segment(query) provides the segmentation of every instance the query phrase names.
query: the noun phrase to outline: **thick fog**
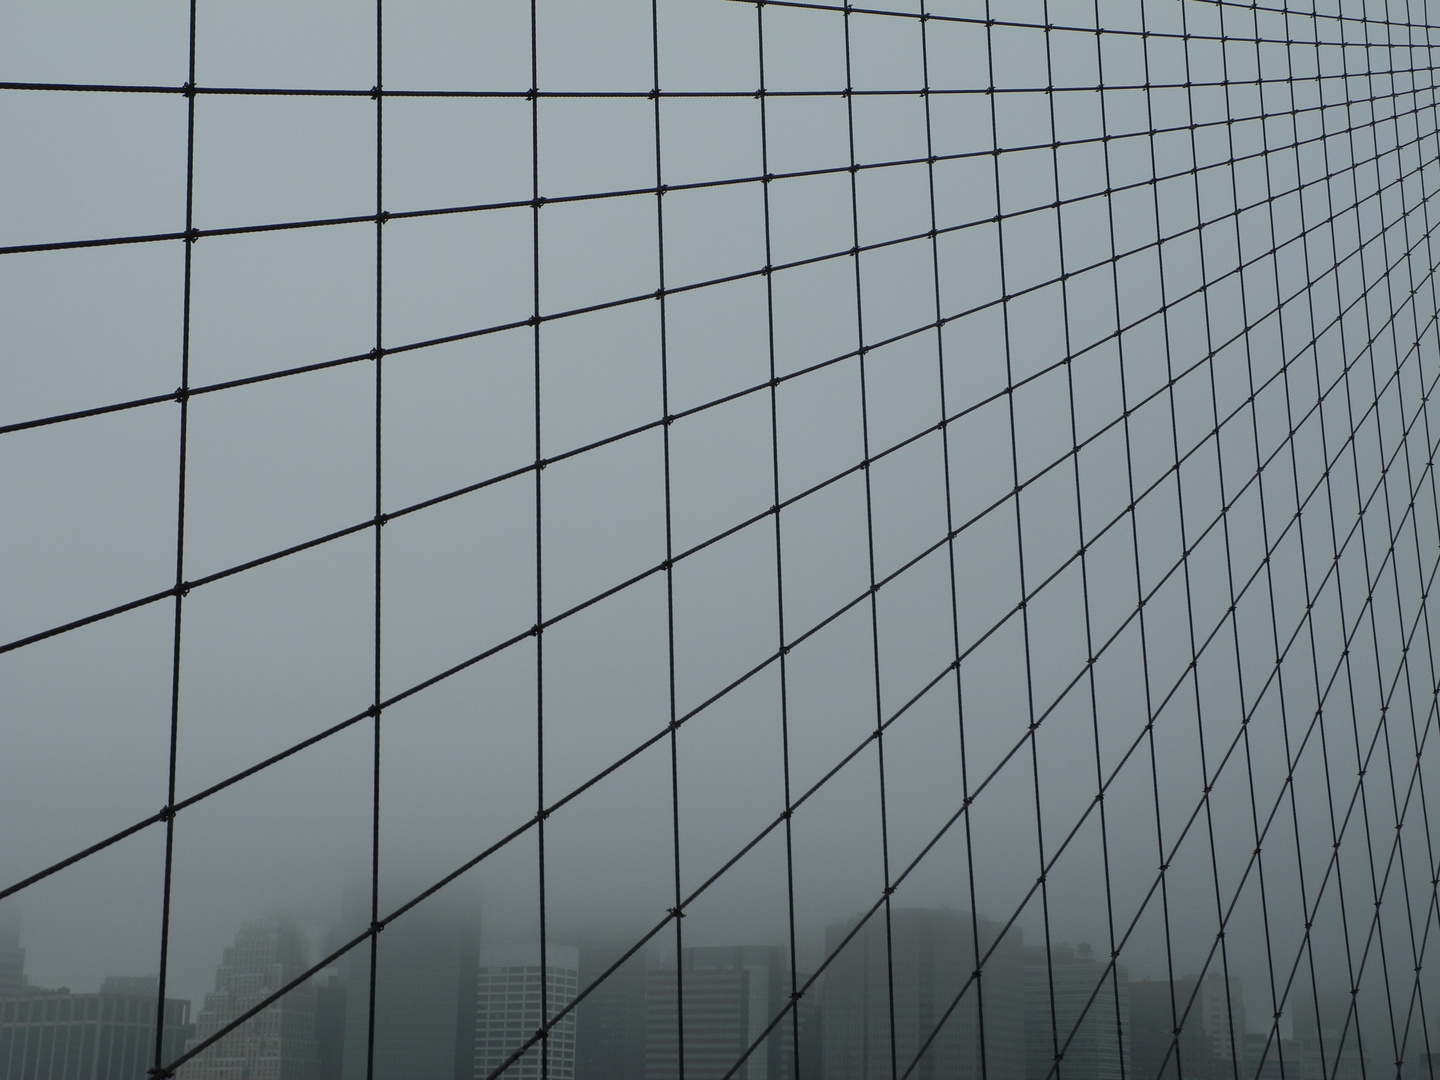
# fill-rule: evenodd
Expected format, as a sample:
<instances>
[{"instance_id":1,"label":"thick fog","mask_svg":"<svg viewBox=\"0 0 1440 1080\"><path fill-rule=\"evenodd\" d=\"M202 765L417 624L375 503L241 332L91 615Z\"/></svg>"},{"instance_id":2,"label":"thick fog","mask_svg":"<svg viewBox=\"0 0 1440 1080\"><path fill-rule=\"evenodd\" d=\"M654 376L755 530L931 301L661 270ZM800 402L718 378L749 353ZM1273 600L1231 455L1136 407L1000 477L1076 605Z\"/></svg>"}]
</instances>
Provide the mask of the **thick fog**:
<instances>
[{"instance_id":1,"label":"thick fog","mask_svg":"<svg viewBox=\"0 0 1440 1080\"><path fill-rule=\"evenodd\" d=\"M557 942L618 952L640 941L652 967L693 946L778 946L803 979L828 964L827 927L911 907L972 912L1040 947L1085 944L1137 981L1221 972L1241 982L1249 1031L1292 1038L1295 1008L1352 996L1375 1067L1428 1052L1436 1021L1433 970L1436 649L1425 608L1440 541L1429 396L1439 373L1430 201L1440 180L1429 28L1417 0L1331 0L1260 9L1192 0L899 0L883 13L706 0L536 0L487 0L391 0L383 9L346 0L199 1L177 1L12 0L0 7L0 884L3 891L136 824L135 832L5 898L31 986L93 993L105 976L157 974L198 1012L241 925L278 914L296 921L311 965L430 886L465 871L379 934L381 999L387 942L429 919L470 927L482 947ZM333 968L354 987L368 982L369 940Z\"/></svg>"}]
</instances>

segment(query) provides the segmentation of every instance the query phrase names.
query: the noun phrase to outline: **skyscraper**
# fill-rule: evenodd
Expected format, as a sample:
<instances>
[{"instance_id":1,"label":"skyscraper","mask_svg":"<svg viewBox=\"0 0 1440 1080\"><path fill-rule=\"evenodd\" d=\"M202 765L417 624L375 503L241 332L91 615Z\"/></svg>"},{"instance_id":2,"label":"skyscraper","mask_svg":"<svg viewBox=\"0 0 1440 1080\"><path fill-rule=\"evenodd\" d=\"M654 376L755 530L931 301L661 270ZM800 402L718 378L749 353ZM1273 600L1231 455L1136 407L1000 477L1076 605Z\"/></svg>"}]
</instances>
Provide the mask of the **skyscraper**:
<instances>
[{"instance_id":1,"label":"skyscraper","mask_svg":"<svg viewBox=\"0 0 1440 1080\"><path fill-rule=\"evenodd\" d=\"M645 958L642 953L632 956L589 994L576 1010L576 1080L643 1080L645 1065L647 972ZM579 952L579 989L584 991L624 954L622 948L582 942Z\"/></svg>"},{"instance_id":2,"label":"skyscraper","mask_svg":"<svg viewBox=\"0 0 1440 1080\"><path fill-rule=\"evenodd\" d=\"M181 1067L181 1080L317 1080L319 1067L315 1028L315 986L304 982ZM305 967L303 944L295 924L281 917L271 917L243 925L231 947L226 948L216 974L215 991L206 995L204 1006L196 1020L195 1043L210 1037L302 973Z\"/></svg>"},{"instance_id":3,"label":"skyscraper","mask_svg":"<svg viewBox=\"0 0 1440 1080\"><path fill-rule=\"evenodd\" d=\"M789 983L781 949L775 946L689 947L682 951L680 968L662 967L650 972L647 1003L645 1080L675 1080L682 1075L678 995L683 992L684 1080L720 1080L763 1035L788 999ZM789 1056L792 1025L782 1020L735 1072L736 1080L783 1080Z\"/></svg>"},{"instance_id":4,"label":"skyscraper","mask_svg":"<svg viewBox=\"0 0 1440 1080\"><path fill-rule=\"evenodd\" d=\"M476 993L474 1078L482 1080L499 1067L543 1025L577 996L580 957L575 947L551 943L546 945L543 969L540 945L494 946L481 950ZM576 1018L573 1011L552 1028L547 1039L532 1046L504 1074L507 1080L575 1080Z\"/></svg>"},{"instance_id":5,"label":"skyscraper","mask_svg":"<svg viewBox=\"0 0 1440 1080\"><path fill-rule=\"evenodd\" d=\"M1131 1075L1129 985L1128 972L1118 965L1112 977L1105 964L1095 959L1089 944L1074 947L1060 946L1050 948L1048 965L1044 946L1025 949L1026 1080L1043 1080L1052 1075L1059 1080L1122 1080Z\"/></svg>"},{"instance_id":6,"label":"skyscraper","mask_svg":"<svg viewBox=\"0 0 1440 1080\"><path fill-rule=\"evenodd\" d=\"M1239 980L1211 972L1202 979L1192 974L1172 981L1136 981L1129 984L1131 1016L1131 1051L1135 1075L1170 1080L1183 1076L1184 1080L1232 1080L1236 1077L1254 1076L1262 1062L1248 1057L1243 1002ZM1300 1076L1300 1061L1295 1044L1271 1045L1266 1062L1278 1069L1278 1055L1284 1051L1286 1076ZM1297 1034L1302 1021L1296 1018ZM1263 1052L1265 1039L1258 1044Z\"/></svg>"},{"instance_id":7,"label":"skyscraper","mask_svg":"<svg viewBox=\"0 0 1440 1080\"><path fill-rule=\"evenodd\" d=\"M370 1051L370 948L364 945L348 954L341 968L345 983L342 1079L356 1080L470 1080L473 1070L476 960L479 919L467 904L440 905L432 901L387 925L379 940L374 1014L373 1071L367 1064Z\"/></svg>"},{"instance_id":8,"label":"skyscraper","mask_svg":"<svg viewBox=\"0 0 1440 1080\"><path fill-rule=\"evenodd\" d=\"M949 909L892 909L888 931L883 912L876 913L837 955L826 972L822 999L824 1037L823 1066L824 1080L880 1080L909 1071L918 1080L1021 1080L1025 1073L1024 1004L1021 933L1016 929L1002 935L1000 926L980 917L973 928L970 913ZM856 922L829 926L826 933L826 954L834 953ZM978 928L980 955L989 954L979 979L966 985L977 966L974 929Z\"/></svg>"}]
</instances>

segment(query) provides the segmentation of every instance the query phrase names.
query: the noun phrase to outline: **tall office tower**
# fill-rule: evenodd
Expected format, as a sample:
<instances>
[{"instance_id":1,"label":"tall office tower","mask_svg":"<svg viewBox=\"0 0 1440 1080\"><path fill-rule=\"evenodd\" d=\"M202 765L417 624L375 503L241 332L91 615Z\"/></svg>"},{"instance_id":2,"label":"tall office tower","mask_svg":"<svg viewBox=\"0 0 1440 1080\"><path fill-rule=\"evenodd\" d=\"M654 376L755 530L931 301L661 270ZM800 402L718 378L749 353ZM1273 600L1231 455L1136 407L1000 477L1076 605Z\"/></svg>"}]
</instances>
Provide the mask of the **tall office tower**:
<instances>
[{"instance_id":1,"label":"tall office tower","mask_svg":"<svg viewBox=\"0 0 1440 1080\"><path fill-rule=\"evenodd\" d=\"M345 987L342 1080L470 1080L473 1072L476 961L478 945L478 917L468 904L439 905L432 900L388 924L378 939L378 962L374 1012L373 1072L368 1070L370 999L370 949L364 945L348 954L340 970Z\"/></svg>"},{"instance_id":2,"label":"tall office tower","mask_svg":"<svg viewBox=\"0 0 1440 1080\"><path fill-rule=\"evenodd\" d=\"M331 974L316 986L316 1032L318 1067L318 1080L341 1080L342 1074L348 988L337 974Z\"/></svg>"},{"instance_id":3,"label":"tall office tower","mask_svg":"<svg viewBox=\"0 0 1440 1080\"><path fill-rule=\"evenodd\" d=\"M683 1015L684 1080L721 1080L759 1039L789 999L789 979L781 948L773 946L683 948L680 967L666 966L649 972L645 1080L676 1080L680 1075L680 1020ZM782 1020L736 1071L734 1080L784 1080L789 1069L793 1025Z\"/></svg>"},{"instance_id":4,"label":"tall office tower","mask_svg":"<svg viewBox=\"0 0 1440 1080\"><path fill-rule=\"evenodd\" d=\"M158 976L138 979L107 978L98 994L84 994L32 989L0 999L0 1080L142 1080L154 1062ZM166 999L161 1054L168 1062L178 1056L194 1029L189 1023L189 1001Z\"/></svg>"},{"instance_id":5,"label":"tall office tower","mask_svg":"<svg viewBox=\"0 0 1440 1080\"><path fill-rule=\"evenodd\" d=\"M1244 1080L1253 1074L1255 1063L1246 1063L1246 1024L1241 983L1237 977L1227 978L1219 972L1209 972L1201 982L1198 998L1202 1025L1211 1046L1217 1080L1236 1076Z\"/></svg>"},{"instance_id":6,"label":"tall office tower","mask_svg":"<svg viewBox=\"0 0 1440 1080\"><path fill-rule=\"evenodd\" d=\"M1136 980L1129 983L1131 1023L1131 1055L1133 1075L1151 1080L1210 1080L1214 1071L1213 1045L1201 1022L1199 1004L1190 1007L1198 983L1194 976L1176 980Z\"/></svg>"},{"instance_id":7,"label":"tall office tower","mask_svg":"<svg viewBox=\"0 0 1440 1080\"><path fill-rule=\"evenodd\" d=\"M578 995L579 951L573 946L546 944L543 969L540 945L491 946L481 950L476 991L474 1079L484 1080ZM504 1072L505 1080L576 1080L576 1016L573 1010L550 1029L548 1038L532 1046Z\"/></svg>"},{"instance_id":8,"label":"tall office tower","mask_svg":"<svg viewBox=\"0 0 1440 1080\"><path fill-rule=\"evenodd\" d=\"M895 909L890 914L888 937L884 911L876 913L834 959L826 973L821 1001L824 1034L823 1073L825 1080L877 1080L907 1072L918 1080L1019 1080L1025 1075L1023 944L1018 929L1002 935L1000 926L980 917L973 928L970 913L948 909ZM832 955L855 925L854 921L826 928L826 953ZM983 966L980 979L966 986L977 966L975 940L977 928Z\"/></svg>"},{"instance_id":9,"label":"tall office tower","mask_svg":"<svg viewBox=\"0 0 1440 1080\"><path fill-rule=\"evenodd\" d=\"M319 1066L315 1027L315 986L304 982L185 1064L179 1071L180 1080L317 1080ZM232 946L226 948L217 971L214 991L206 995L204 1005L196 1020L195 1043L206 1040L301 974L305 970L304 948L295 924L283 917L271 917L243 925Z\"/></svg>"},{"instance_id":10,"label":"tall office tower","mask_svg":"<svg viewBox=\"0 0 1440 1080\"><path fill-rule=\"evenodd\" d=\"M1204 979L1191 975L1173 981L1157 980L1132 981L1129 985L1131 1017L1131 1054L1135 1075L1170 1080L1233 1080L1253 1077L1261 1062L1248 1056L1243 1001L1239 980L1211 972ZM1296 1047L1288 1044L1284 1047L1271 1046L1268 1059L1278 1068L1278 1053L1284 1051L1286 1077L1300 1076Z\"/></svg>"},{"instance_id":11,"label":"tall office tower","mask_svg":"<svg viewBox=\"0 0 1440 1080\"><path fill-rule=\"evenodd\" d=\"M1131 1075L1129 983L1127 969L1118 965L1112 978L1105 964L1094 958L1090 946L1082 944L1074 948L1066 946L1052 947L1047 964L1044 946L1025 949L1026 1080L1044 1080L1052 1075L1057 1080L1123 1080Z\"/></svg>"},{"instance_id":12,"label":"tall office tower","mask_svg":"<svg viewBox=\"0 0 1440 1080\"><path fill-rule=\"evenodd\" d=\"M643 954L635 954L601 983L581 1002L576 1011L576 1080L643 1080L645 1064L647 968ZM625 953L623 948L582 942L579 952L579 988L582 992L604 974Z\"/></svg>"}]
</instances>

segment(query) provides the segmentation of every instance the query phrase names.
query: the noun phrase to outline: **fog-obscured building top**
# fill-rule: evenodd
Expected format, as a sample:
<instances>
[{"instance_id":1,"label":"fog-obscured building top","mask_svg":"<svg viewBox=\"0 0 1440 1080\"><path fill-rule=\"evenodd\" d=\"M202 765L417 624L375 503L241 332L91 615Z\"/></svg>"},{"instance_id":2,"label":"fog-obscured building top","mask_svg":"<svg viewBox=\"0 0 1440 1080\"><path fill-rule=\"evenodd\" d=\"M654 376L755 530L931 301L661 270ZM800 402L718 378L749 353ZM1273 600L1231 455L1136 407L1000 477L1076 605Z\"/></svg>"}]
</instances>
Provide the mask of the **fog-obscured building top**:
<instances>
[{"instance_id":1,"label":"fog-obscured building top","mask_svg":"<svg viewBox=\"0 0 1440 1080\"><path fill-rule=\"evenodd\" d=\"M307 982L299 985L190 1060L179 1071L180 1080L318 1080L318 1056L315 1026L315 986ZM302 940L296 926L286 918L271 917L243 925L232 946L226 948L217 971L214 991L208 994L196 1021L194 1046L213 1036L303 973L306 966Z\"/></svg>"},{"instance_id":2,"label":"fog-obscured building top","mask_svg":"<svg viewBox=\"0 0 1440 1080\"><path fill-rule=\"evenodd\" d=\"M428 902L387 925L378 938L374 1013L373 1068L368 1067L370 1006L370 948L362 946L349 952L341 969L344 981L342 1080L470 1080L473 1070L476 958L478 943L478 916L465 905L439 906ZM327 1009L340 1008L332 1000Z\"/></svg>"},{"instance_id":3,"label":"fog-obscured building top","mask_svg":"<svg viewBox=\"0 0 1440 1080\"><path fill-rule=\"evenodd\" d=\"M645 1067L647 966L643 952L630 957L590 992L576 1009L576 1080L643 1080ZM579 946L579 991L584 992L624 956L626 947L610 943L584 942Z\"/></svg>"}]
</instances>

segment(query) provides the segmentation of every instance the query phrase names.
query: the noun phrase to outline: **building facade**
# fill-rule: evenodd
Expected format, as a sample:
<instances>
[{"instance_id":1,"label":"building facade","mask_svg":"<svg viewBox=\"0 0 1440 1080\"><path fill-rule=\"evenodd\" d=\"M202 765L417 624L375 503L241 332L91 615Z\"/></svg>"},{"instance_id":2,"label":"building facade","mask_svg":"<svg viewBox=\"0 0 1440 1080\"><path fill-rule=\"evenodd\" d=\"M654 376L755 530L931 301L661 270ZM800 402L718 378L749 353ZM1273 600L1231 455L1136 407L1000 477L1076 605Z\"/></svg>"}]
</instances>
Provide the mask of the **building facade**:
<instances>
[{"instance_id":1,"label":"building facade","mask_svg":"<svg viewBox=\"0 0 1440 1080\"><path fill-rule=\"evenodd\" d=\"M576 1009L576 1080L643 1080L645 1070L647 969L643 953L630 957L589 993ZM624 953L624 949L611 943L582 943L579 950L579 984L582 991L596 982Z\"/></svg>"},{"instance_id":2,"label":"building facade","mask_svg":"<svg viewBox=\"0 0 1440 1080\"><path fill-rule=\"evenodd\" d=\"M479 921L477 912L463 901L443 904L433 900L387 925L377 940L378 967L375 991L373 1045L370 1040L370 948L353 949L340 968L343 990L333 988L330 993L343 996L343 1050L339 1070L342 1080L469 1080L473 1073L476 971ZM373 1046L373 1067L368 1061Z\"/></svg>"},{"instance_id":3,"label":"building facade","mask_svg":"<svg viewBox=\"0 0 1440 1080\"><path fill-rule=\"evenodd\" d=\"M793 1025L784 1019L765 1033L789 999L788 968L781 949L775 946L691 947L682 950L680 966L664 966L651 971L647 983L645 1080L720 1080L743 1059L734 1080L785 1080L789 1064ZM684 1067L681 1071L682 1019Z\"/></svg>"},{"instance_id":4,"label":"building facade","mask_svg":"<svg viewBox=\"0 0 1440 1080\"><path fill-rule=\"evenodd\" d=\"M1075 947L1060 946L1049 949L1049 963L1043 946L1025 949L1026 1080L1123 1080L1131 1075L1129 984L1127 969L1117 965L1113 976L1105 964L1095 959L1088 944Z\"/></svg>"},{"instance_id":5,"label":"building facade","mask_svg":"<svg viewBox=\"0 0 1440 1080\"><path fill-rule=\"evenodd\" d=\"M575 947L551 943L545 946L543 964L540 945L493 946L481 950L476 984L473 1071L474 1080L483 1080L502 1065L556 1014L570 1004L578 994L579 952ZM551 1028L547 1038L530 1047L502 1074L509 1080L576 1080L576 1016L573 1010Z\"/></svg>"},{"instance_id":6,"label":"building facade","mask_svg":"<svg viewBox=\"0 0 1440 1080\"><path fill-rule=\"evenodd\" d=\"M87 994L36 990L0 997L0 1080L144 1080L155 1056L158 978L107 980L99 993ZM189 1001L166 1000L161 1055L167 1061L178 1057L193 1029L189 1024Z\"/></svg>"},{"instance_id":7,"label":"building facade","mask_svg":"<svg viewBox=\"0 0 1440 1080\"><path fill-rule=\"evenodd\" d=\"M823 1017L823 1075L826 1080L884 1080L907 1072L917 1080L1020 1080L1025 1076L1023 943L1018 929L1002 934L999 925L954 909L893 908L887 925L883 912L878 912L841 948L855 921L830 926L826 933L826 954L834 956L826 973L821 1002ZM979 980L970 980L977 967L976 932L983 964Z\"/></svg>"},{"instance_id":8,"label":"building facade","mask_svg":"<svg viewBox=\"0 0 1440 1080\"><path fill-rule=\"evenodd\" d=\"M316 987L304 982L193 1058L179 1070L180 1080L318 1080L319 1063L315 1021ZM212 1036L305 971L303 942L295 925L284 918L272 917L243 925L232 946L226 948L217 971L214 991L206 995L204 1006L197 1017L194 1045Z\"/></svg>"}]
</instances>

